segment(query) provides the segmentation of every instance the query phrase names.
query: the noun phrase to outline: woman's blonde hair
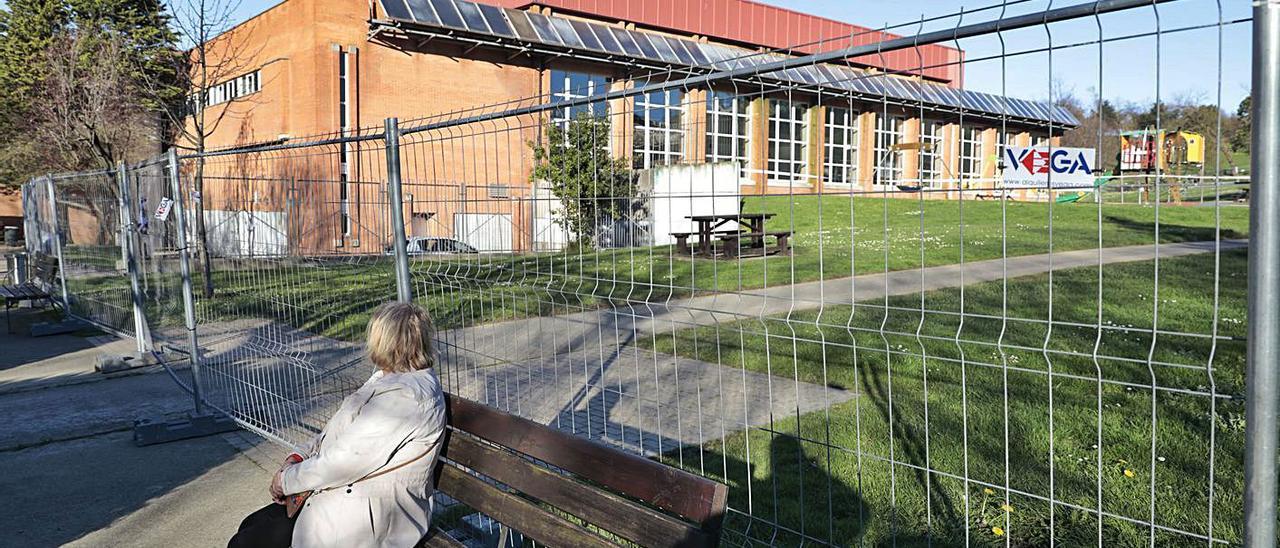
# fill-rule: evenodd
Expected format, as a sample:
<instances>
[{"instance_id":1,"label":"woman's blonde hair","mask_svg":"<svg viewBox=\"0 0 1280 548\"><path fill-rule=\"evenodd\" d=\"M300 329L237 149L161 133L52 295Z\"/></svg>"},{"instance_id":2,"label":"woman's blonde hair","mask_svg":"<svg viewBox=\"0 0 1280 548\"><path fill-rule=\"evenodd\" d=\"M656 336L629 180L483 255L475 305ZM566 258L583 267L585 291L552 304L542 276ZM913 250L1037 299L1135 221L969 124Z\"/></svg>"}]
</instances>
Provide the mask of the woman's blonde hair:
<instances>
[{"instance_id":1,"label":"woman's blonde hair","mask_svg":"<svg viewBox=\"0 0 1280 548\"><path fill-rule=\"evenodd\" d=\"M387 373L402 373L431 368L435 363L433 339L434 327L429 314L423 307L411 303L391 302L379 306L373 313L368 326L367 354L376 367Z\"/></svg>"}]
</instances>

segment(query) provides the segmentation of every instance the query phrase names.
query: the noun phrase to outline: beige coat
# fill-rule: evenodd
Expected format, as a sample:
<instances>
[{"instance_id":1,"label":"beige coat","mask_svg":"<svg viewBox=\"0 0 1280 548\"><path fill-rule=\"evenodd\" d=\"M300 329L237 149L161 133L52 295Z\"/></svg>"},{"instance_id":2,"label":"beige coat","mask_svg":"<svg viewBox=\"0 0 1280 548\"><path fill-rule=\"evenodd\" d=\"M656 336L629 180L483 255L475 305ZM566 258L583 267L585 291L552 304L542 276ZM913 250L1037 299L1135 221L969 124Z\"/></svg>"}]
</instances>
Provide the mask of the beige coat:
<instances>
[{"instance_id":1,"label":"beige coat","mask_svg":"<svg viewBox=\"0 0 1280 548\"><path fill-rule=\"evenodd\" d=\"M432 476L446 419L442 387L433 369L408 373L374 374L359 390L347 397L317 438L305 450L310 456L303 462L287 467L280 478L285 494L316 490L298 516L293 535L293 547L304 548L322 546L361 547L413 547L430 528ZM390 473L363 481L356 480L427 453L426 456Z\"/></svg>"}]
</instances>

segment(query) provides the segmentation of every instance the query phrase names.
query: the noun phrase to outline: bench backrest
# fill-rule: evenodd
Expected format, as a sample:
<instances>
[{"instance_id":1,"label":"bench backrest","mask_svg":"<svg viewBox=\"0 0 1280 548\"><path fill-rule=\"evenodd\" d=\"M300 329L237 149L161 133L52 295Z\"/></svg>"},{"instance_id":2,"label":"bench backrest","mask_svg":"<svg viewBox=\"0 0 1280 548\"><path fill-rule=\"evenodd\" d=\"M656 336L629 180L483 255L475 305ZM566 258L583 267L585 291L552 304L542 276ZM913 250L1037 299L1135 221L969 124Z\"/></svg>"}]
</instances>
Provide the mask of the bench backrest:
<instances>
[{"instance_id":1,"label":"bench backrest","mask_svg":"<svg viewBox=\"0 0 1280 548\"><path fill-rule=\"evenodd\" d=\"M718 546L728 487L714 481L533 422L457 396L447 395L450 425L437 479L437 490L539 542L553 546L614 546L618 545L583 525L591 526L643 546ZM468 469L508 487L504 490L471 474Z\"/></svg>"},{"instance_id":2,"label":"bench backrest","mask_svg":"<svg viewBox=\"0 0 1280 548\"><path fill-rule=\"evenodd\" d=\"M58 268L58 263L57 258L41 254L36 257L33 266L33 277L45 284L52 284L56 281Z\"/></svg>"}]
</instances>

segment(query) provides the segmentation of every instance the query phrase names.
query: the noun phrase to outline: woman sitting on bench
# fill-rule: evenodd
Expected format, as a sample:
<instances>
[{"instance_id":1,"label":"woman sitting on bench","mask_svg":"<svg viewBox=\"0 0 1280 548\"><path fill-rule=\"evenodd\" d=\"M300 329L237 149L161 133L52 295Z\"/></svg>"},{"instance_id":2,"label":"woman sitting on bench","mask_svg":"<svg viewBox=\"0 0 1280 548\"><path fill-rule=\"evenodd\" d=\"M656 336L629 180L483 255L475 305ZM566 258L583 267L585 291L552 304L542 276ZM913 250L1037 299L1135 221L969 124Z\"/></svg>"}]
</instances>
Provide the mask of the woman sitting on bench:
<instances>
[{"instance_id":1,"label":"woman sitting on bench","mask_svg":"<svg viewBox=\"0 0 1280 548\"><path fill-rule=\"evenodd\" d=\"M378 370L358 391L347 397L319 435L300 454L292 454L273 478L270 489L274 502L245 518L229 547L412 546L428 533L432 511L432 478L446 421L443 391L434 369L433 327L427 311L414 304L390 303L381 306L373 313L368 330L367 354Z\"/></svg>"}]
</instances>

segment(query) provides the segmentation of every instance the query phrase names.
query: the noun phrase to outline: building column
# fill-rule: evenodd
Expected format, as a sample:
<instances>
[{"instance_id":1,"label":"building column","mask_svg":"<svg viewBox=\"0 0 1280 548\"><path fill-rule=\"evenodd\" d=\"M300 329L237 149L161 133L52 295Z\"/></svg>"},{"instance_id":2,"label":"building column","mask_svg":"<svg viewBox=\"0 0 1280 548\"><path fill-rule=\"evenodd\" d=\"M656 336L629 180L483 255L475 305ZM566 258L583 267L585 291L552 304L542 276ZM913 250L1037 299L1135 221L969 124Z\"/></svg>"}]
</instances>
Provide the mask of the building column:
<instances>
[{"instance_id":1,"label":"building column","mask_svg":"<svg viewBox=\"0 0 1280 548\"><path fill-rule=\"evenodd\" d=\"M607 115L610 121L611 145L611 154L616 158L626 159L629 165L632 156L634 129L633 117L634 99L627 97L609 100ZM633 87L635 82L628 80L617 80L610 83L609 91L622 91Z\"/></svg>"},{"instance_id":2,"label":"building column","mask_svg":"<svg viewBox=\"0 0 1280 548\"><path fill-rule=\"evenodd\" d=\"M764 98L755 98L750 104L749 110L750 116L750 149L749 153L750 161L747 166L749 177L755 187L754 192L759 195L767 194L767 175L765 171L767 166L768 150L768 137L769 109L768 100Z\"/></svg>"},{"instance_id":3,"label":"building column","mask_svg":"<svg viewBox=\"0 0 1280 548\"><path fill-rule=\"evenodd\" d=\"M919 147L921 143L920 134L921 120L916 117L906 119L904 123L902 144L912 144L914 148L909 148L903 151L901 156L903 164L902 177L902 182L906 182L911 185L922 186L922 182L918 181L920 176L919 171Z\"/></svg>"},{"instance_id":4,"label":"building column","mask_svg":"<svg viewBox=\"0 0 1280 548\"><path fill-rule=\"evenodd\" d=\"M1029 132L1024 131L1017 134L1013 141L1017 144L1012 146L1027 148L1032 146L1032 138ZM1018 190L1014 196L1014 199L1022 201L1027 201L1033 196L1032 191L1025 188Z\"/></svg>"},{"instance_id":5,"label":"building column","mask_svg":"<svg viewBox=\"0 0 1280 548\"><path fill-rule=\"evenodd\" d=\"M960 124L948 124L943 126L942 135L942 152L941 159L943 163L940 173L944 181L944 188L949 190L943 195L948 199L953 199L951 190L960 188L960 157L962 133Z\"/></svg>"},{"instance_id":6,"label":"building column","mask_svg":"<svg viewBox=\"0 0 1280 548\"><path fill-rule=\"evenodd\" d=\"M862 190L871 191L877 161L875 149L876 112L869 111L860 113L858 117L859 136L858 151L858 183Z\"/></svg>"},{"instance_id":7,"label":"building column","mask_svg":"<svg viewBox=\"0 0 1280 548\"><path fill-rule=\"evenodd\" d=\"M998 145L998 129L994 128L988 128L983 131L981 135L981 151L980 158L982 165L980 170L982 181L979 185L986 186L991 185L990 180L996 176L997 168L1001 160L999 156L1000 153Z\"/></svg>"},{"instance_id":8,"label":"building column","mask_svg":"<svg viewBox=\"0 0 1280 548\"><path fill-rule=\"evenodd\" d=\"M682 123L682 132L684 141L683 162L687 164L704 163L705 157L707 132L706 121L707 104L706 99L707 91L702 89L695 89L684 94L684 119Z\"/></svg>"},{"instance_id":9,"label":"building column","mask_svg":"<svg viewBox=\"0 0 1280 548\"><path fill-rule=\"evenodd\" d=\"M825 185L824 174L825 148L824 144L825 130L826 106L814 106L809 108L807 114L809 118L807 126L808 130L807 134L808 144L806 159L806 175L811 187L810 192L820 194L824 191Z\"/></svg>"}]
</instances>

